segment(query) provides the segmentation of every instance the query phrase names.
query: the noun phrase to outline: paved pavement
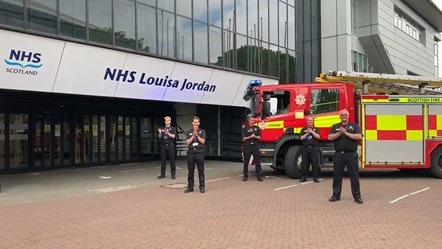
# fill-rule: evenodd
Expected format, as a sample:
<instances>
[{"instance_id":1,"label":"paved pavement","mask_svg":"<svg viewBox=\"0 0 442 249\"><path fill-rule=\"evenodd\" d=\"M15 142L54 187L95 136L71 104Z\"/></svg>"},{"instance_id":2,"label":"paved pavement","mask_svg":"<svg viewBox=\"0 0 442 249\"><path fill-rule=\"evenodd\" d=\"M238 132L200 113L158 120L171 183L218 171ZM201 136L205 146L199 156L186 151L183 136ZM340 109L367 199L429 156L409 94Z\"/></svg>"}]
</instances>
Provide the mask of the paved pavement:
<instances>
[{"instance_id":1,"label":"paved pavement","mask_svg":"<svg viewBox=\"0 0 442 249\"><path fill-rule=\"evenodd\" d=\"M356 204L351 197L349 178L344 179L342 199L335 203L328 202L331 192L332 172L324 172L320 183L307 182L303 184L279 174L268 168L264 168L265 182L257 182L253 176L246 182L241 182L241 163L206 161L207 192L203 194L196 192L183 194L186 178L185 161L178 161L178 179L155 179L159 172L158 162L83 169L73 169L29 174L7 175L0 176L3 191L0 195L0 248L213 248L442 248L442 219L440 213L442 205L442 180L416 174L411 176L395 170L378 172L364 170L361 174L361 186L364 205Z\"/></svg>"}]
</instances>

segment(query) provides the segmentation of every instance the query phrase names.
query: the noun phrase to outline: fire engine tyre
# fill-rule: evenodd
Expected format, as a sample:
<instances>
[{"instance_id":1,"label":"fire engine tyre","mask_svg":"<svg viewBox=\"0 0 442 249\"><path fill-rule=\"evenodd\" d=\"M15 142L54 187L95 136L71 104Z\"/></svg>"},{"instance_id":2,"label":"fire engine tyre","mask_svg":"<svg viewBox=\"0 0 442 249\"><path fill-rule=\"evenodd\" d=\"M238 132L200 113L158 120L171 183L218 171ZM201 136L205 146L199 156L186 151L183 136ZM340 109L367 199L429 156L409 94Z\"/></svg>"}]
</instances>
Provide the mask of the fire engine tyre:
<instances>
[{"instance_id":1,"label":"fire engine tyre","mask_svg":"<svg viewBox=\"0 0 442 249\"><path fill-rule=\"evenodd\" d=\"M301 146L293 146L288 149L285 159L285 165L284 163L285 168L285 171L288 176L292 178L297 179L301 177L301 165L300 165L302 162L300 158L301 158L302 148Z\"/></svg>"},{"instance_id":2,"label":"fire engine tyre","mask_svg":"<svg viewBox=\"0 0 442 249\"><path fill-rule=\"evenodd\" d=\"M430 171L432 175L438 178L442 178L442 147L439 147L433 151L431 155L431 166Z\"/></svg>"}]
</instances>

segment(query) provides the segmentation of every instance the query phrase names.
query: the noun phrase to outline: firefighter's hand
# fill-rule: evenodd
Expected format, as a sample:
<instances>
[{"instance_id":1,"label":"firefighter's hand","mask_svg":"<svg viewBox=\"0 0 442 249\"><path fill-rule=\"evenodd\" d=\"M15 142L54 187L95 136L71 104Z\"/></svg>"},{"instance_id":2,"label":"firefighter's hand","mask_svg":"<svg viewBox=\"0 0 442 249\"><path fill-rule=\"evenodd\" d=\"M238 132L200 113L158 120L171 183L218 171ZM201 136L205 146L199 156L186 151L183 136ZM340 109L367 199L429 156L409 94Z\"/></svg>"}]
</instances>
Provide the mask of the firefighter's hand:
<instances>
[{"instance_id":1,"label":"firefighter's hand","mask_svg":"<svg viewBox=\"0 0 442 249\"><path fill-rule=\"evenodd\" d=\"M346 130L346 128L345 127L341 127L339 131L340 134L345 134Z\"/></svg>"},{"instance_id":2,"label":"firefighter's hand","mask_svg":"<svg viewBox=\"0 0 442 249\"><path fill-rule=\"evenodd\" d=\"M160 134L161 132L161 128L159 128L157 129Z\"/></svg>"},{"instance_id":3,"label":"firefighter's hand","mask_svg":"<svg viewBox=\"0 0 442 249\"><path fill-rule=\"evenodd\" d=\"M310 128L308 128L306 132L307 133L312 133L312 129Z\"/></svg>"}]
</instances>

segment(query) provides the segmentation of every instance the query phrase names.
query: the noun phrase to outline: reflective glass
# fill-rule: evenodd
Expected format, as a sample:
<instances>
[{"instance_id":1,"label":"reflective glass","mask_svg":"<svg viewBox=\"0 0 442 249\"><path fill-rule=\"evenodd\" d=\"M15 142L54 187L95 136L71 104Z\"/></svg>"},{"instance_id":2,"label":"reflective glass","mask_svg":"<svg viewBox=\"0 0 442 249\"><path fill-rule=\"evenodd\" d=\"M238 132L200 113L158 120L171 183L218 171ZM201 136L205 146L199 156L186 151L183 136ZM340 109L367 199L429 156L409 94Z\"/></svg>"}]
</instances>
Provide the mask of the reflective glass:
<instances>
[{"instance_id":1,"label":"reflective glass","mask_svg":"<svg viewBox=\"0 0 442 249\"><path fill-rule=\"evenodd\" d=\"M208 15L207 16L208 11L207 7L207 0L194 0L193 6L194 10L194 19L202 22L207 23L207 19ZM216 2L214 1L209 1L212 2Z\"/></svg>"},{"instance_id":2,"label":"reflective glass","mask_svg":"<svg viewBox=\"0 0 442 249\"><path fill-rule=\"evenodd\" d=\"M15 0L0 0L0 23L3 24L11 26L19 27L23 28L24 11L23 0L19 1Z\"/></svg>"},{"instance_id":3,"label":"reflective glass","mask_svg":"<svg viewBox=\"0 0 442 249\"><path fill-rule=\"evenodd\" d=\"M89 8L89 40L92 41L105 44L112 44L113 29L112 28L112 0L88 0Z\"/></svg>"},{"instance_id":4,"label":"reflective glass","mask_svg":"<svg viewBox=\"0 0 442 249\"><path fill-rule=\"evenodd\" d=\"M223 62L222 43L222 36L221 29L219 28L214 27L210 26L209 29L209 36L210 40L209 43L210 57L209 62L211 65L222 66L223 66Z\"/></svg>"},{"instance_id":5,"label":"reflective glass","mask_svg":"<svg viewBox=\"0 0 442 249\"><path fill-rule=\"evenodd\" d=\"M247 1L236 1L236 29L237 33L244 34L242 35L250 34L250 32L254 29L249 27L249 29L247 29L247 7L246 5Z\"/></svg>"},{"instance_id":6,"label":"reflective glass","mask_svg":"<svg viewBox=\"0 0 442 249\"><path fill-rule=\"evenodd\" d=\"M276 44L278 43L278 1L276 0L269 0L269 7L270 31L270 42Z\"/></svg>"},{"instance_id":7,"label":"reflective glass","mask_svg":"<svg viewBox=\"0 0 442 249\"><path fill-rule=\"evenodd\" d=\"M279 75L279 59L280 53L278 50L278 46L270 44L269 61L270 70L269 75L278 77Z\"/></svg>"},{"instance_id":8,"label":"reflective glass","mask_svg":"<svg viewBox=\"0 0 442 249\"><path fill-rule=\"evenodd\" d=\"M235 65L236 63L236 68L237 70L246 71L250 71L251 65L250 67L251 61L250 54L250 46L247 45L247 36L237 35L236 40L236 47L237 45L236 53L236 57L237 59Z\"/></svg>"},{"instance_id":9,"label":"reflective glass","mask_svg":"<svg viewBox=\"0 0 442 249\"><path fill-rule=\"evenodd\" d=\"M209 3L209 24L219 27L221 27L221 8L222 10L221 4L221 0L210 0Z\"/></svg>"},{"instance_id":10,"label":"reflective glass","mask_svg":"<svg viewBox=\"0 0 442 249\"><path fill-rule=\"evenodd\" d=\"M177 58L183 60L192 61L192 55L193 51L192 46L192 23L190 19L177 16Z\"/></svg>"},{"instance_id":11,"label":"reflective glass","mask_svg":"<svg viewBox=\"0 0 442 249\"><path fill-rule=\"evenodd\" d=\"M137 0L138 4L145 5L149 5L153 7L157 6L156 5L156 0Z\"/></svg>"},{"instance_id":12,"label":"reflective glass","mask_svg":"<svg viewBox=\"0 0 442 249\"><path fill-rule=\"evenodd\" d=\"M115 45L121 47L129 48L134 49L139 46L135 46L139 41L135 41L135 3L131 1L115 1L114 7L115 9L114 33L115 37Z\"/></svg>"},{"instance_id":13,"label":"reflective glass","mask_svg":"<svg viewBox=\"0 0 442 249\"><path fill-rule=\"evenodd\" d=\"M30 29L47 33L53 33L53 34L57 33L57 0L28 0L28 20L29 26L28 24L29 29Z\"/></svg>"},{"instance_id":14,"label":"reflective glass","mask_svg":"<svg viewBox=\"0 0 442 249\"><path fill-rule=\"evenodd\" d=\"M288 48L291 49L295 49L295 10L294 8L289 6L288 9Z\"/></svg>"},{"instance_id":15,"label":"reflective glass","mask_svg":"<svg viewBox=\"0 0 442 249\"><path fill-rule=\"evenodd\" d=\"M207 64L208 62L208 42L207 25L203 23L198 22L194 22L194 47L196 48L195 52L195 56L194 60L197 62Z\"/></svg>"},{"instance_id":16,"label":"reflective glass","mask_svg":"<svg viewBox=\"0 0 442 249\"><path fill-rule=\"evenodd\" d=\"M258 39L260 34L258 19L258 0L249 0L248 3L248 26L249 36L253 37L254 39ZM251 31L252 35L250 35L250 33Z\"/></svg>"},{"instance_id":17,"label":"reflective glass","mask_svg":"<svg viewBox=\"0 0 442 249\"><path fill-rule=\"evenodd\" d=\"M260 67L261 71L260 72L265 75L269 75L269 44L264 42L263 41L260 48L260 52L259 54L261 59L261 63Z\"/></svg>"},{"instance_id":18,"label":"reflective glass","mask_svg":"<svg viewBox=\"0 0 442 249\"><path fill-rule=\"evenodd\" d=\"M5 132L6 134L5 125L5 115L2 113L0 113L0 170L4 170L5 168Z\"/></svg>"},{"instance_id":19,"label":"reflective glass","mask_svg":"<svg viewBox=\"0 0 442 249\"><path fill-rule=\"evenodd\" d=\"M161 9L166 10L172 12L174 12L174 0L158 0L158 8ZM182 1L184 0L180 0Z\"/></svg>"},{"instance_id":20,"label":"reflective glass","mask_svg":"<svg viewBox=\"0 0 442 249\"><path fill-rule=\"evenodd\" d=\"M174 57L175 55L174 41L175 37L175 32L174 15L171 13L160 10L158 10L158 34L159 44L158 53L161 55L169 57Z\"/></svg>"},{"instance_id":21,"label":"reflective glass","mask_svg":"<svg viewBox=\"0 0 442 249\"><path fill-rule=\"evenodd\" d=\"M260 39L263 41L268 41L269 39L268 34L268 30L269 24L268 26L269 21L268 14L269 9L268 6L268 0L259 0L259 13Z\"/></svg>"},{"instance_id":22,"label":"reflective glass","mask_svg":"<svg viewBox=\"0 0 442 249\"><path fill-rule=\"evenodd\" d=\"M257 39L249 38L248 41L248 47L247 45L248 51L248 71L258 73L259 71L259 64L260 64L259 60L260 56L259 58L260 49L258 47L259 43ZM238 56L238 61L242 60L243 59Z\"/></svg>"},{"instance_id":23,"label":"reflective glass","mask_svg":"<svg viewBox=\"0 0 442 249\"><path fill-rule=\"evenodd\" d=\"M291 50L289 50L288 53L288 75L289 73L288 83L295 83L296 77L296 62L295 55L296 55L295 51Z\"/></svg>"},{"instance_id":24,"label":"reflective glass","mask_svg":"<svg viewBox=\"0 0 442 249\"><path fill-rule=\"evenodd\" d=\"M287 5L279 1L279 45L285 47L287 47L288 42L288 34L287 15Z\"/></svg>"},{"instance_id":25,"label":"reflective glass","mask_svg":"<svg viewBox=\"0 0 442 249\"><path fill-rule=\"evenodd\" d=\"M233 42L234 34L233 32L224 30L223 34L224 58L224 66L228 68L233 68L234 50L234 44Z\"/></svg>"},{"instance_id":26,"label":"reflective glass","mask_svg":"<svg viewBox=\"0 0 442 249\"><path fill-rule=\"evenodd\" d=\"M60 0L59 5L60 3L60 34L63 35L80 39L86 39L86 0Z\"/></svg>"},{"instance_id":27,"label":"reflective glass","mask_svg":"<svg viewBox=\"0 0 442 249\"><path fill-rule=\"evenodd\" d=\"M178 0L176 1L177 7L177 14L182 15L186 17L191 18L192 2L192 0Z\"/></svg>"},{"instance_id":28,"label":"reflective glass","mask_svg":"<svg viewBox=\"0 0 442 249\"><path fill-rule=\"evenodd\" d=\"M155 9L146 5L140 4L141 0L137 6L137 19L138 30L137 28L138 36L138 43L137 41L138 48L136 48L140 51L156 54L157 53L156 36L156 13Z\"/></svg>"},{"instance_id":29,"label":"reflective glass","mask_svg":"<svg viewBox=\"0 0 442 249\"><path fill-rule=\"evenodd\" d=\"M10 168L26 168L28 164L28 114L10 114L9 130L10 138L9 145L10 151L9 155L10 161Z\"/></svg>"},{"instance_id":30,"label":"reflective glass","mask_svg":"<svg viewBox=\"0 0 442 249\"><path fill-rule=\"evenodd\" d=\"M234 11L235 7L234 4L234 0L223 0L223 21L224 29L231 31L233 31L234 27Z\"/></svg>"}]
</instances>

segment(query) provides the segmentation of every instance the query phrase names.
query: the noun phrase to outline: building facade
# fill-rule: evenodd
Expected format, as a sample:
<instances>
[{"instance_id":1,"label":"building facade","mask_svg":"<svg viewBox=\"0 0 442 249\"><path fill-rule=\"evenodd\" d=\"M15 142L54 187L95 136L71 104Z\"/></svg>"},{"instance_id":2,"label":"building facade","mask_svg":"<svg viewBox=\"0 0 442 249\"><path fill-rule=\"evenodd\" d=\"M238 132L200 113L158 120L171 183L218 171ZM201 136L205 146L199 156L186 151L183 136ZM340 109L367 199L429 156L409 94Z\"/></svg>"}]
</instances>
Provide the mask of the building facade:
<instances>
[{"instance_id":1,"label":"building facade","mask_svg":"<svg viewBox=\"0 0 442 249\"><path fill-rule=\"evenodd\" d=\"M430 0L415 1L411 0L345 0L331 1L323 0L321 4L321 15L323 20L328 20L321 23L322 65L322 71L335 70L354 72L369 72L408 75L438 76L440 68L438 64L438 44L441 40L442 24L442 11Z\"/></svg>"},{"instance_id":2,"label":"building facade","mask_svg":"<svg viewBox=\"0 0 442 249\"><path fill-rule=\"evenodd\" d=\"M221 158L240 158L241 125L247 111L241 96L250 79L261 79L264 84L295 82L310 82L318 75L320 67L320 0L136 0L130 1L108 0L0 0L0 54L2 58L0 69L0 173L20 172L68 167L87 167L93 165L117 164L158 158L158 145L154 131L163 124L163 117L169 114L180 132L190 128L193 114L201 117L201 127L207 130L206 155Z\"/></svg>"}]
</instances>

